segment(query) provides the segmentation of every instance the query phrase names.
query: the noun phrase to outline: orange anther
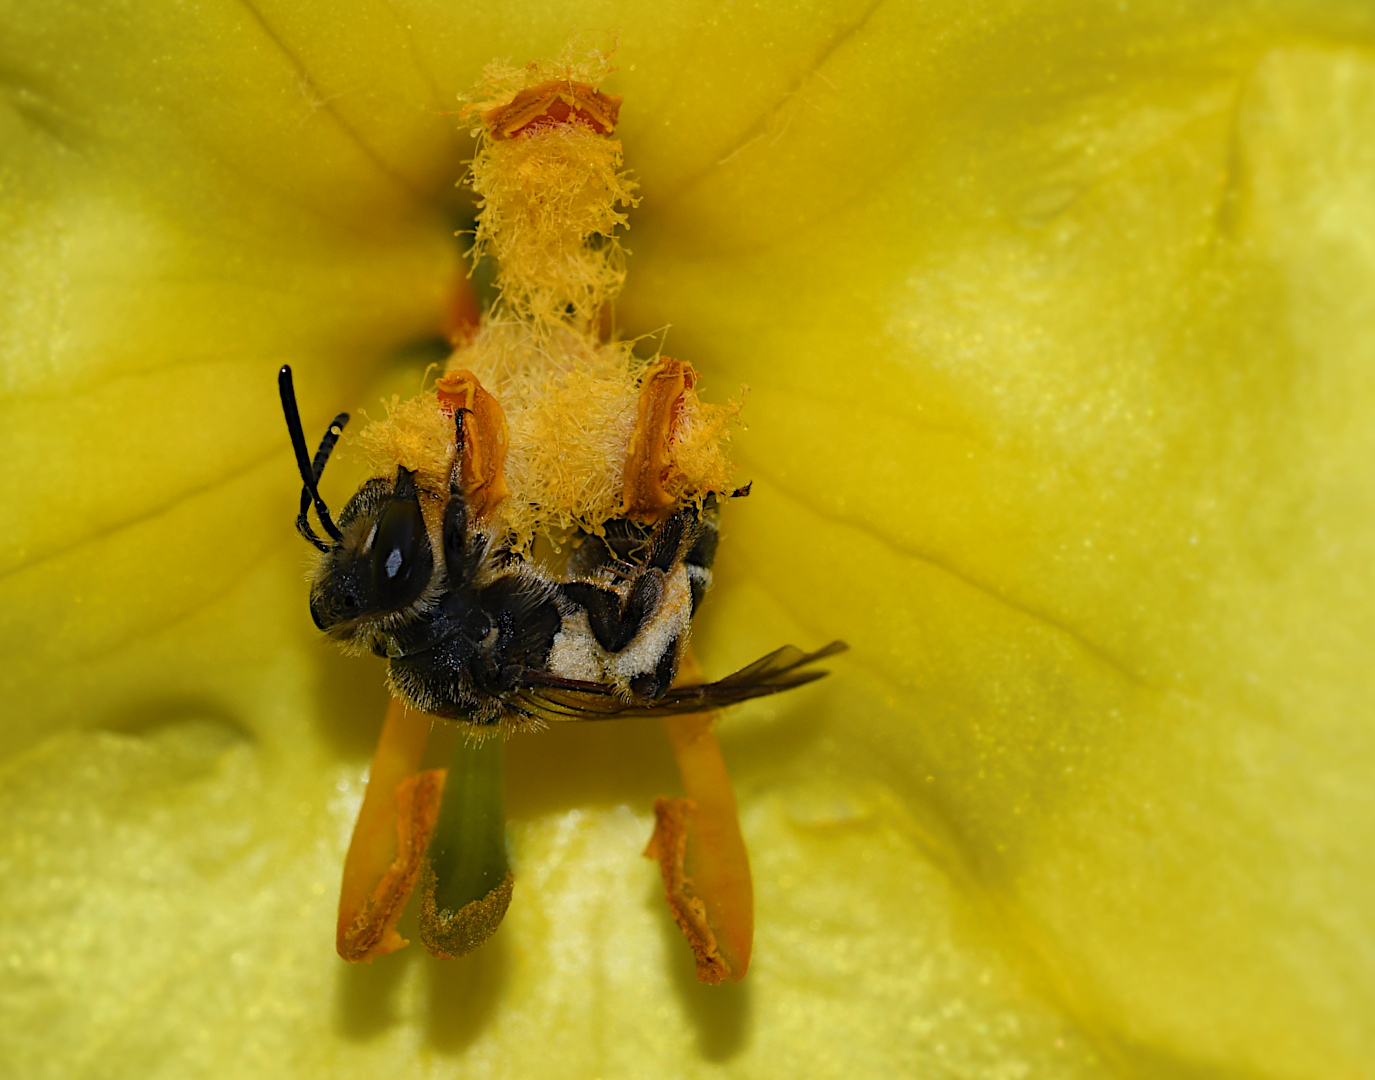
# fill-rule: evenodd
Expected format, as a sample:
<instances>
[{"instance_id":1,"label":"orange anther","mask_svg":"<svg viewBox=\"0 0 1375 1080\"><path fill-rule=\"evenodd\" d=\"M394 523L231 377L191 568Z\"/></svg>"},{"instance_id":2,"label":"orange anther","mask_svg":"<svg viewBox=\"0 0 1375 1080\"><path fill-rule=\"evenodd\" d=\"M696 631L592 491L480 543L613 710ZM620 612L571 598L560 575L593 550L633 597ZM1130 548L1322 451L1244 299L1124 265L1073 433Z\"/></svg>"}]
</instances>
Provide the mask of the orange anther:
<instances>
[{"instance_id":1,"label":"orange anther","mask_svg":"<svg viewBox=\"0 0 1375 1080\"><path fill-rule=\"evenodd\" d=\"M598 134L610 134L615 128L622 97L600 92L590 84L565 80L551 80L521 91L508 103L484 114L483 119L493 139L498 140L513 138L533 128L576 120L588 126Z\"/></svg>"},{"instance_id":2,"label":"orange anther","mask_svg":"<svg viewBox=\"0 0 1375 1080\"><path fill-rule=\"evenodd\" d=\"M697 377L691 365L686 362L664 357L647 371L642 380L636 425L632 434L623 477L623 514L640 522L652 522L665 516L677 502L677 497L669 492L665 486L672 464L671 446L675 428L687 394L695 385Z\"/></svg>"},{"instance_id":3,"label":"orange anther","mask_svg":"<svg viewBox=\"0 0 1375 1080\"><path fill-rule=\"evenodd\" d=\"M370 768L368 784L346 857L339 906L336 943L339 956L351 962L368 961L408 945L396 930L396 924L420 874L423 859L438 816L445 775L444 769L416 772L430 731L430 716L407 709L399 700L392 700Z\"/></svg>"},{"instance_id":4,"label":"orange anther","mask_svg":"<svg viewBox=\"0 0 1375 1080\"><path fill-rule=\"evenodd\" d=\"M744 978L751 960L754 922L752 879L747 852L740 829L736 799L712 725L716 712L664 717L665 727L675 753L686 798L657 798L655 803L656 827L644 855L658 861L670 910L694 952L698 981L712 984ZM679 682L699 682L701 669L690 651L684 658Z\"/></svg>"},{"instance_id":5,"label":"orange anther","mask_svg":"<svg viewBox=\"0 0 1375 1080\"><path fill-rule=\"evenodd\" d=\"M440 405L451 413L461 409L465 413L463 457L461 464L461 482L470 515L478 520L484 517L509 493L503 472L508 442L507 427L503 410L495 398L483 388L471 371L462 370L446 374L435 382Z\"/></svg>"}]
</instances>

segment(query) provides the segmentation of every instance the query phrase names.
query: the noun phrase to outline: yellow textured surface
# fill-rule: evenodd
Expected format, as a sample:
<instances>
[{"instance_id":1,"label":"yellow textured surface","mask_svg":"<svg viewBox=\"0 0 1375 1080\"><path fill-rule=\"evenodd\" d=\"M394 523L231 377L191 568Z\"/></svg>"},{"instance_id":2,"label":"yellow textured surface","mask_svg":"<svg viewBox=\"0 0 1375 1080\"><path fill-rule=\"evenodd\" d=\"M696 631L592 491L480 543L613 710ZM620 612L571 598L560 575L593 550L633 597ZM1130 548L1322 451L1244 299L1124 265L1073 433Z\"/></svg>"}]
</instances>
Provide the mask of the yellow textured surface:
<instances>
[{"instance_id":1,"label":"yellow textured surface","mask_svg":"<svg viewBox=\"0 0 1375 1080\"><path fill-rule=\"evenodd\" d=\"M635 184L622 169L621 143L579 121L538 125L515 138L492 139L483 124L471 129L477 143L465 184L473 188L478 214L472 250L473 275L489 270L493 295L476 328L445 362L446 373L472 375L499 405L502 491L494 500L496 525L512 548L525 553L539 536L560 536L576 528L600 534L604 523L629 507L638 512L627 478L635 441L652 437L636 427L646 422L642 400L653 380L653 360L634 355L639 338L626 340L615 325L613 303L625 280L622 237ZM404 401L393 394L383 417L356 427L343 444L358 446L370 474L389 478L398 464L419 472L421 487L441 498L446 490L454 440L452 418L430 389ZM689 384L671 411L672 451L667 461L655 461L655 485L662 466L671 496L702 501L708 492L725 493L730 471L724 445L739 405L704 405ZM555 76L595 87L608 73L610 52L595 52L574 66L572 45L560 61L531 62L521 69L490 63L482 84L465 98L483 100L460 111L487 117L527 85L555 85Z\"/></svg>"},{"instance_id":2,"label":"yellow textured surface","mask_svg":"<svg viewBox=\"0 0 1375 1080\"><path fill-rule=\"evenodd\" d=\"M496 504L494 521L517 550L527 550L536 536L582 528L594 533L621 510L626 460L635 426L646 362L634 356L630 341L604 342L564 327L538 342L523 323L486 321L478 334L446 360L447 372L470 370L501 405L507 429L507 450L502 473L510 493ZM454 442L454 423L431 389L408 399L395 394L379 409L358 418L340 443L339 460L356 455L366 475L392 477L398 463L418 472L420 487L442 498L447 489ZM733 471L728 455L731 427L739 422L740 403L712 404L689 389L675 418L670 486L677 494L701 500L707 491L727 492Z\"/></svg>"},{"instance_id":3,"label":"yellow textured surface","mask_svg":"<svg viewBox=\"0 0 1375 1080\"><path fill-rule=\"evenodd\" d=\"M1366 3L911 4L285 3L169 5L22 0L4 5L0 175L0 656L0 1063L18 1077L1243 1077L1314 1080L1375 1075L1375 666L1375 19ZM488 60L556 54L572 25L619 28L620 137L642 187L621 318L634 333L673 323L667 347L723 389L749 383L749 428L734 445L755 494L728 509L718 582L695 640L712 675L788 640L807 647L841 635L855 647L825 684L739 711L722 726L759 888L756 962L740 987L699 989L642 850L653 794L674 791L671 757L651 724L586 725L515 740L508 759L515 899L491 945L447 966L411 950L353 969L332 956L333 909L343 845L384 703L378 665L336 656L309 624L294 515L297 487L272 384L279 363L294 364L307 426L416 384L454 272L467 140L448 113ZM359 478L333 466L326 493L337 502Z\"/></svg>"},{"instance_id":4,"label":"yellow textured surface","mask_svg":"<svg viewBox=\"0 0 1375 1080\"><path fill-rule=\"evenodd\" d=\"M634 179L623 169L622 144L612 136L611 123L597 129L581 122L537 124L516 138L504 138L492 113L513 103L520 91L561 81L588 87L593 94L611 71L615 36L601 44L587 38L570 42L556 59L531 58L518 67L495 60L485 66L481 83L461 97L466 103L461 113L477 143L464 184L471 187L480 212L469 257L495 260L493 286L499 297L493 312L502 320L519 319L540 341L554 328L596 332L604 306L620 291L625 279L624 251L621 241L627 222L625 211L637 203Z\"/></svg>"},{"instance_id":5,"label":"yellow textured surface","mask_svg":"<svg viewBox=\"0 0 1375 1080\"><path fill-rule=\"evenodd\" d=\"M472 166L472 187L481 211L474 247L474 257L489 256L496 261L495 285L500 292L501 307L542 330L542 323L595 325L603 302L618 293L625 279L624 258L617 231L628 219L617 206L631 204L633 183L621 172L621 143L578 124L554 124L517 138L481 144ZM585 242L592 234L612 238L592 247Z\"/></svg>"}]
</instances>

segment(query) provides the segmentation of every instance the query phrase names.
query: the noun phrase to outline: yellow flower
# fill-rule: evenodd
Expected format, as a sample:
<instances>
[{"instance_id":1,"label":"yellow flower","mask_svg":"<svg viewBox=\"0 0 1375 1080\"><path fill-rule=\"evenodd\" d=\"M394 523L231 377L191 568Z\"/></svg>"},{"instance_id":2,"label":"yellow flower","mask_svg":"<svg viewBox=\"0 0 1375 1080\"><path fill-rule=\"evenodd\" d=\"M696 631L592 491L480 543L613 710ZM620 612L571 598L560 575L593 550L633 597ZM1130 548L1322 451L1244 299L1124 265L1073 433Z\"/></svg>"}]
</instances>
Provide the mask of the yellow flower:
<instances>
[{"instance_id":1,"label":"yellow flower","mask_svg":"<svg viewBox=\"0 0 1375 1080\"><path fill-rule=\"evenodd\" d=\"M23 1L6 12L0 176L0 355L3 359L0 801L0 1059L14 1076L991 1076L1361 1076L1375 1072L1375 861L1371 860L1375 603L1375 27L1366 4L840 4L770 10L693 4L209 4L144 8ZM334 412L416 387L456 272L466 197L451 187L470 148L449 111L488 59L554 54L574 24L618 27L623 141L642 185L621 319L633 332L663 327L719 400L750 384L738 458L755 494L730 510L719 578L697 637L708 672L723 673L783 642L853 645L826 684L739 710L721 726L754 859L759 919L753 970L741 985L700 989L641 851L653 794L674 790L672 758L656 727L627 723L568 727L512 743L509 760L515 900L498 937L469 959L443 965L414 949L353 969L333 956L333 897L362 767L386 704L378 666L337 656L308 623L294 479L272 375L291 362L312 431ZM336 502L359 478L333 465L325 485Z\"/></svg>"}]
</instances>

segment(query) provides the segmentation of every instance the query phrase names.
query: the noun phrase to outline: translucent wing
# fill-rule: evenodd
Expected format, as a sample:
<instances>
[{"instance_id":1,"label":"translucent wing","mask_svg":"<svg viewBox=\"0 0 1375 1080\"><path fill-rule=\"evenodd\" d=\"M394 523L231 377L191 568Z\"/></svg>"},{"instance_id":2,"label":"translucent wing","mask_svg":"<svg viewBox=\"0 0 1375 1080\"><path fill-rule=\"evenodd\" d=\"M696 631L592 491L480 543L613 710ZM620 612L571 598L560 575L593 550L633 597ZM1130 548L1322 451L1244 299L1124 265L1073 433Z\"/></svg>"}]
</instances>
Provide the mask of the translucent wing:
<instances>
[{"instance_id":1,"label":"translucent wing","mask_svg":"<svg viewBox=\"0 0 1375 1080\"><path fill-rule=\"evenodd\" d=\"M613 687L599 683L565 679L544 672L530 671L522 679L522 689L514 696L522 708L551 721L645 717L702 712L794 688L823 677L827 671L806 669L817 661L847 650L845 642L835 641L810 654L792 646L785 646L716 682L690 686L675 686L651 704L618 697Z\"/></svg>"}]
</instances>

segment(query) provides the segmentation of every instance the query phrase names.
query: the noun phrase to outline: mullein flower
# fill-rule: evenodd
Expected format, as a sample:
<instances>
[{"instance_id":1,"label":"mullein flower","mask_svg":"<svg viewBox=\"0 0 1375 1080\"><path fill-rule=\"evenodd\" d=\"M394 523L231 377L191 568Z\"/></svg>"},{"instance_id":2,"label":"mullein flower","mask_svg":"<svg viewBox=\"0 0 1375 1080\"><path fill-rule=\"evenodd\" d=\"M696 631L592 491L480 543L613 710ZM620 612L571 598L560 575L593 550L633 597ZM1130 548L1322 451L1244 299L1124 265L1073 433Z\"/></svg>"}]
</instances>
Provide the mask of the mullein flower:
<instances>
[{"instance_id":1,"label":"mullein flower","mask_svg":"<svg viewBox=\"0 0 1375 1080\"><path fill-rule=\"evenodd\" d=\"M415 2L386 7L15 7L6 14L0 329L4 381L3 748L0 781L0 1060L18 1076L682 1075L1345 1076L1372 1072L1370 619L1375 515L1371 479L1375 29L1366 4L892 5L787 9L493 4L470 10ZM753 495L730 510L716 584L695 636L708 676L728 672L781 641L846 638L853 650L824 685L733 713L720 728L756 878L757 938L746 983L699 988L643 849L653 797L678 783L660 733L636 722L561 729L508 744L506 811L516 894L500 934L468 959L436 962L415 948L352 968L333 955L338 870L385 702L380 666L333 655L305 613L293 474L270 379L283 362L312 387L305 423L415 389L451 322L471 202L454 185L472 152L455 110L488 59L555 54L573 23L616 26L621 139L640 186L618 319L634 333L660 330L713 388L751 388L733 456ZM332 501L357 487L357 465L325 479Z\"/></svg>"},{"instance_id":2,"label":"mullein flower","mask_svg":"<svg viewBox=\"0 0 1375 1080\"><path fill-rule=\"evenodd\" d=\"M825 674L808 666L844 650L840 641L810 655L788 645L716 683L706 683L690 649L691 618L708 587L718 539L719 500L749 494L727 486L726 428L739 409L702 403L691 364L661 355L639 360L615 329L613 303L625 279L618 206L635 202L614 129L621 100L600 90L611 53L570 47L560 58L512 68L494 61L465 114L477 118L470 185L481 200L474 253L495 253L494 299L476 318L454 325L444 375L361 432L373 475L334 519L317 489L350 416L336 415L313 456L305 439L289 365L278 372L282 407L302 483L297 529L318 552L309 601L315 623L351 653L386 656L392 694L345 862L335 946L346 961L367 962L408 945L395 928L419 878L421 939L436 958L457 960L487 942L505 915L514 888L505 842L503 739L555 723L650 715L664 719L687 796L655 799L656 828L644 853L660 862L669 907L692 948L702 982L739 981L748 971L753 933L753 892L733 791L712 725L717 707L801 686ZM458 724L448 767L422 768L432 719ZM312 503L323 538L308 520Z\"/></svg>"}]
</instances>

